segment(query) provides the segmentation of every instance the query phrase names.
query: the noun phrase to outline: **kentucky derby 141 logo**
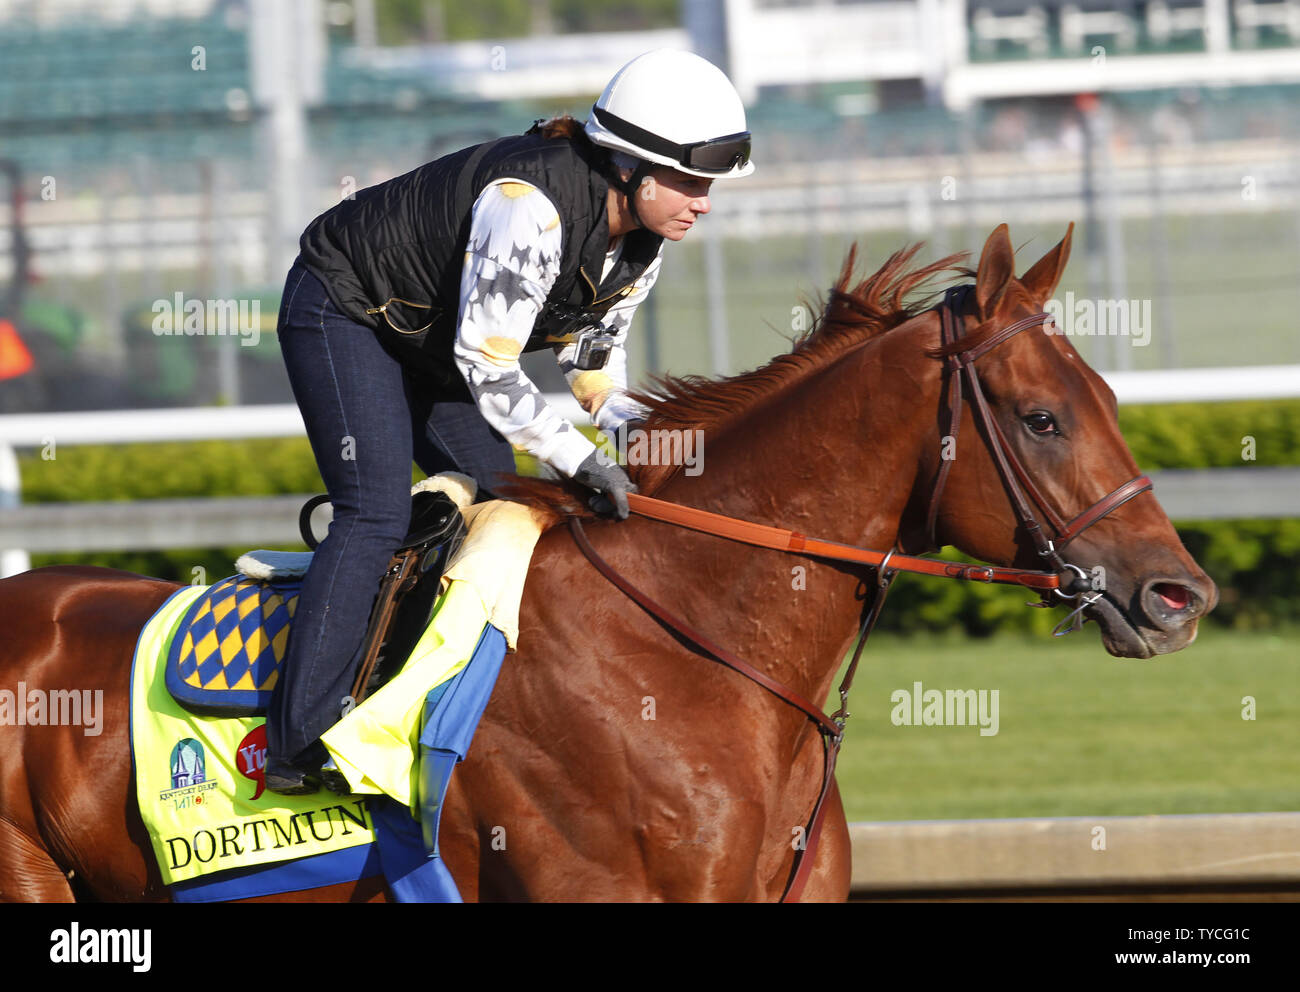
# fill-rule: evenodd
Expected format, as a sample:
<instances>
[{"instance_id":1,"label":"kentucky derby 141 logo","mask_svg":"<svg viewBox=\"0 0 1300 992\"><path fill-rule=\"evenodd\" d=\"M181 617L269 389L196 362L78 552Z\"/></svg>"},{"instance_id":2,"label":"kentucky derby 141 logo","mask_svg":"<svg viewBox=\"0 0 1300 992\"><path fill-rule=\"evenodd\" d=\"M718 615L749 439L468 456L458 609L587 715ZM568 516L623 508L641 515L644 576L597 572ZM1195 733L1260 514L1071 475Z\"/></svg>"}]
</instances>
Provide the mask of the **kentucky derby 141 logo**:
<instances>
[{"instance_id":1,"label":"kentucky derby 141 logo","mask_svg":"<svg viewBox=\"0 0 1300 992\"><path fill-rule=\"evenodd\" d=\"M218 784L215 780L208 780L205 775L205 762L203 745L196 739L187 738L179 741L171 751L170 766L172 788L159 793L159 801L173 801L177 810L200 805L203 801L203 794L217 788Z\"/></svg>"}]
</instances>

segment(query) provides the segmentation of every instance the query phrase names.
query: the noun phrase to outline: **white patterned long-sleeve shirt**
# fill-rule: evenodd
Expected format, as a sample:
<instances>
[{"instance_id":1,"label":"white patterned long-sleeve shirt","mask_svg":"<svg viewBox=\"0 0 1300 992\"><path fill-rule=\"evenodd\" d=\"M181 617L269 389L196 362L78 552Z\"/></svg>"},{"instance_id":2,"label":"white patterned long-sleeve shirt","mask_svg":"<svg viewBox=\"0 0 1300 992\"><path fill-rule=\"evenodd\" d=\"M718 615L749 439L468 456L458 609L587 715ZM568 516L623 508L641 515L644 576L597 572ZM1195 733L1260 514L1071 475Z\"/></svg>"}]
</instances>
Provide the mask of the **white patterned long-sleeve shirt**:
<instances>
[{"instance_id":1,"label":"white patterned long-sleeve shirt","mask_svg":"<svg viewBox=\"0 0 1300 992\"><path fill-rule=\"evenodd\" d=\"M539 189L521 180L503 179L486 186L474 205L460 284L458 328L453 357L483 417L510 442L570 477L595 449L594 445L548 404L520 366L519 358L561 268L562 228L556 207ZM657 280L661 259L656 257L632 289L601 321L614 338L614 346L604 369L583 371L573 368L574 343L556 345L557 360L574 395L599 428L612 433L625 421L644 415L644 409L627 398L625 342L634 312ZM616 259L620 244L606 258L606 272Z\"/></svg>"}]
</instances>

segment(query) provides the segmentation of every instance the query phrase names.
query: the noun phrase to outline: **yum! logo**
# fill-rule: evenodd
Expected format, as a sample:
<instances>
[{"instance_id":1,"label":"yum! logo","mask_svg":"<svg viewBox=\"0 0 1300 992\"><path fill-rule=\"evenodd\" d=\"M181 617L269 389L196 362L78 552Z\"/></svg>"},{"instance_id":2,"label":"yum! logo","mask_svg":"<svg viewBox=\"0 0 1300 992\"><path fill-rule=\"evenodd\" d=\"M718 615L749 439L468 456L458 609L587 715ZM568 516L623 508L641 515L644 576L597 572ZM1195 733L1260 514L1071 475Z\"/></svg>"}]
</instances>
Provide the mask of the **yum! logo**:
<instances>
[{"instance_id":1,"label":"yum! logo","mask_svg":"<svg viewBox=\"0 0 1300 992\"><path fill-rule=\"evenodd\" d=\"M265 725L263 723L246 735L237 747L236 766L240 774L254 782L257 788L251 799L255 801L263 794L265 788L264 781L264 771L267 753L267 743Z\"/></svg>"}]
</instances>

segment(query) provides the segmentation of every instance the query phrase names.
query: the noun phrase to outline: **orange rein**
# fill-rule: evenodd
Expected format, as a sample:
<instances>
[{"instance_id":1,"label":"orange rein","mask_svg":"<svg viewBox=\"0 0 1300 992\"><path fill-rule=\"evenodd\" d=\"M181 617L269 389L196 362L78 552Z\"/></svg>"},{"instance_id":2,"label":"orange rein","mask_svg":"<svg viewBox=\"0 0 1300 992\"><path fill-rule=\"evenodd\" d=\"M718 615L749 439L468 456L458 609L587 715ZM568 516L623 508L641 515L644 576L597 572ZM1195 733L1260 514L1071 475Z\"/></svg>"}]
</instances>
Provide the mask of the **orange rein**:
<instances>
[{"instance_id":1,"label":"orange rein","mask_svg":"<svg viewBox=\"0 0 1300 992\"><path fill-rule=\"evenodd\" d=\"M750 522L630 492L628 499L630 511L642 516L746 544L788 552L879 567L887 560L889 569L914 573L990 583L1012 584L1045 592L1060 589L1060 579L1056 573L981 565L973 565L888 552L883 553L836 542L807 537L800 533Z\"/></svg>"}]
</instances>

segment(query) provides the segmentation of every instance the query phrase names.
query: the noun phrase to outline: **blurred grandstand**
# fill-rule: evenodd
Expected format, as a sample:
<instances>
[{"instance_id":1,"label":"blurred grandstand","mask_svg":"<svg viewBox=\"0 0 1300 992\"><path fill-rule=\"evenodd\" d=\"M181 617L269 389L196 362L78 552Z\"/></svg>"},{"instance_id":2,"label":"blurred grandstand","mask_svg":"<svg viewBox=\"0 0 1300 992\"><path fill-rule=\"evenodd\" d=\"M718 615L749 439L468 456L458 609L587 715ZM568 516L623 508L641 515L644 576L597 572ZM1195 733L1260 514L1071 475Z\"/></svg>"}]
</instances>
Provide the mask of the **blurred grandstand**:
<instances>
[{"instance_id":1,"label":"blurred grandstand","mask_svg":"<svg viewBox=\"0 0 1300 992\"><path fill-rule=\"evenodd\" d=\"M725 372L759 363L785 347L799 295L825 290L852 239L862 240L868 265L910 240L928 239L932 255L976 247L1000 220L1036 254L1079 221L1071 282L1081 296L1153 300L1152 347L1105 339L1083 342L1084 355L1103 368L1300 363L1294 314L1300 289L1300 0L621 0L497 0L464 5L413 0L0 0L0 153L14 190L0 205L0 412L289 401L273 332L280 285L303 225L333 201L460 146L526 128L534 118L565 111L581 117L616 66L653 46L691 47L727 68L749 101L758 170L749 181L717 189L707 230L668 254L663 287L632 348L636 371ZM152 332L155 305L180 293L186 298L258 301L263 336L255 347L228 336L177 339Z\"/></svg>"}]
</instances>

